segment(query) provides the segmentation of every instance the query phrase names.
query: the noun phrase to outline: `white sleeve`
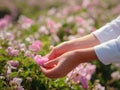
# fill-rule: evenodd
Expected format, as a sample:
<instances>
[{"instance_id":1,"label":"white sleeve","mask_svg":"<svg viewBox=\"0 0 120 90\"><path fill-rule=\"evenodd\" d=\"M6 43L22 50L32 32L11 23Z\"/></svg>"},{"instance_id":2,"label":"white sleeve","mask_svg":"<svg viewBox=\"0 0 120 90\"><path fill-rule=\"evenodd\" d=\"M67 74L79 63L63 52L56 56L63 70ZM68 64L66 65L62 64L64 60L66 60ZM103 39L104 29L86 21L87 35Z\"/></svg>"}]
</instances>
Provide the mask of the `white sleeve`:
<instances>
[{"instance_id":1,"label":"white sleeve","mask_svg":"<svg viewBox=\"0 0 120 90\"><path fill-rule=\"evenodd\" d=\"M107 42L106 42L94 47L95 52L98 58L103 64L108 65L106 64L116 63L120 63L120 36L116 39L111 40Z\"/></svg>"},{"instance_id":2,"label":"white sleeve","mask_svg":"<svg viewBox=\"0 0 120 90\"><path fill-rule=\"evenodd\" d=\"M116 18L116 19L109 23L105 25L99 29L93 32L92 32L98 39L101 43L103 43L112 39L113 39L117 38L120 34L120 16Z\"/></svg>"}]
</instances>

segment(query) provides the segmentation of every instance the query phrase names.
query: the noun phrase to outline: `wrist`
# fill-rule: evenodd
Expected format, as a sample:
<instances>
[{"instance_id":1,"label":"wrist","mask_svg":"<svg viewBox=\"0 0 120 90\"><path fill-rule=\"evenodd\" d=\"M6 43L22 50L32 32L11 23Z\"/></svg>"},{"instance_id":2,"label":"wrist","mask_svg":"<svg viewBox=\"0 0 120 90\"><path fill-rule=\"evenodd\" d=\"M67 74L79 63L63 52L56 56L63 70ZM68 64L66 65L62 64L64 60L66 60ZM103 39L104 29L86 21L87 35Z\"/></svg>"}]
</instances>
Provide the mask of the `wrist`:
<instances>
[{"instance_id":1,"label":"wrist","mask_svg":"<svg viewBox=\"0 0 120 90\"><path fill-rule=\"evenodd\" d=\"M92 61L98 59L95 52L93 47L91 48L83 49L75 50L75 55L76 59L80 62L78 63L82 63Z\"/></svg>"}]
</instances>

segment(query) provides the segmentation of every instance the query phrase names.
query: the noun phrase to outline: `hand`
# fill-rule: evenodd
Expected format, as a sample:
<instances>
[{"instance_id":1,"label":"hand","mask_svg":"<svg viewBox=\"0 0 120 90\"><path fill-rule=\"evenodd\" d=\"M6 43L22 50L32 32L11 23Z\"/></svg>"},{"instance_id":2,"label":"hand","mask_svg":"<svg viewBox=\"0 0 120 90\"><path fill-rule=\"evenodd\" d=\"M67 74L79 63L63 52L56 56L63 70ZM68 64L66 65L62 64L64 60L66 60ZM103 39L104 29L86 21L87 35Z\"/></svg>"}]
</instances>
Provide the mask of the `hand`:
<instances>
[{"instance_id":1,"label":"hand","mask_svg":"<svg viewBox=\"0 0 120 90\"><path fill-rule=\"evenodd\" d=\"M66 75L73 69L78 65L79 65L80 61L79 58L76 58L76 52L75 51L71 51L66 53L65 53L59 57L55 58L56 59L51 60L44 64L44 67L41 67L42 72L48 77L51 78L57 78L64 77ZM47 68L52 67L54 68L49 69Z\"/></svg>"},{"instance_id":2,"label":"hand","mask_svg":"<svg viewBox=\"0 0 120 90\"><path fill-rule=\"evenodd\" d=\"M44 64L44 67L41 67L42 72L48 77L51 78L57 78L64 77L66 75L78 65L81 63L88 62L92 60L96 60L98 59L95 52L93 47L91 48L83 49L75 50L67 52L56 58L51 60Z\"/></svg>"},{"instance_id":3,"label":"hand","mask_svg":"<svg viewBox=\"0 0 120 90\"><path fill-rule=\"evenodd\" d=\"M50 52L47 56L49 59L50 60L54 59L58 57L68 51L68 49L67 42L64 42L55 47L54 46L50 46L51 51Z\"/></svg>"}]
</instances>

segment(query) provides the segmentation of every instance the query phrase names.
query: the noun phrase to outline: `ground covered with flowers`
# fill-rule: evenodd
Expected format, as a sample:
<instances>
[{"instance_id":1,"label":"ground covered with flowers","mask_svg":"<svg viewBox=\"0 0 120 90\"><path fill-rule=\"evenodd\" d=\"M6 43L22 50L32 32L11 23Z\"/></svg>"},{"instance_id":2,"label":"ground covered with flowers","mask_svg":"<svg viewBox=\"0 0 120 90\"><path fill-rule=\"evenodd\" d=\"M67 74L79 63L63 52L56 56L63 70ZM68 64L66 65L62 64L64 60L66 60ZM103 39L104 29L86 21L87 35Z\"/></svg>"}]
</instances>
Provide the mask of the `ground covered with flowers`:
<instances>
[{"instance_id":1,"label":"ground covered with flowers","mask_svg":"<svg viewBox=\"0 0 120 90\"><path fill-rule=\"evenodd\" d=\"M48 57L44 57L50 50L50 45L57 45L62 42L73 39L81 37L90 33L96 30L108 22L109 22L120 14L120 4L119 0L70 0L66 1L62 0L59 1L55 0L48 0L44 1L38 0L30 0L25 2L19 1L13 2L9 2L9 0L0 1L0 2L5 4L0 6L0 64L0 90L120 90L120 64L112 64L105 66L101 62L97 61L86 63L81 64L69 73L66 77L58 79L50 79L44 76L40 70L39 66L48 61Z\"/></svg>"}]
</instances>

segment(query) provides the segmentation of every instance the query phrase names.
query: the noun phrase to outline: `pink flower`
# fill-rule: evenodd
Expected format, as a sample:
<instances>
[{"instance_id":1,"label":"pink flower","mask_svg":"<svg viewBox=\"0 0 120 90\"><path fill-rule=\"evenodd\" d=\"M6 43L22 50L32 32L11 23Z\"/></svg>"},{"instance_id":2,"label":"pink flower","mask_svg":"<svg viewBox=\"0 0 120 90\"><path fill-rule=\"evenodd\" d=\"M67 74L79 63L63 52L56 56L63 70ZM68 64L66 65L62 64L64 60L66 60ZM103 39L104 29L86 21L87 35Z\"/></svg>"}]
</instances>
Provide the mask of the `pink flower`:
<instances>
[{"instance_id":1,"label":"pink flower","mask_svg":"<svg viewBox=\"0 0 120 90\"><path fill-rule=\"evenodd\" d=\"M18 56L19 50L17 50L11 47L8 47L7 50L7 54L10 56Z\"/></svg>"},{"instance_id":2,"label":"pink flower","mask_svg":"<svg viewBox=\"0 0 120 90\"><path fill-rule=\"evenodd\" d=\"M77 31L80 36L83 36L85 34L85 30L83 28L79 28Z\"/></svg>"},{"instance_id":3,"label":"pink flower","mask_svg":"<svg viewBox=\"0 0 120 90\"><path fill-rule=\"evenodd\" d=\"M19 85L17 89L20 90L24 90L23 86L20 85L20 87Z\"/></svg>"},{"instance_id":4,"label":"pink flower","mask_svg":"<svg viewBox=\"0 0 120 90\"><path fill-rule=\"evenodd\" d=\"M98 84L95 84L94 90L105 90L105 87L100 84L101 83L96 83Z\"/></svg>"},{"instance_id":5,"label":"pink flower","mask_svg":"<svg viewBox=\"0 0 120 90\"><path fill-rule=\"evenodd\" d=\"M118 71L116 71L112 73L111 76L113 80L120 80L120 72Z\"/></svg>"},{"instance_id":6,"label":"pink flower","mask_svg":"<svg viewBox=\"0 0 120 90\"><path fill-rule=\"evenodd\" d=\"M47 23L47 27L49 28L50 32L51 33L55 33L56 31L55 32L56 23L52 20L48 20Z\"/></svg>"},{"instance_id":7,"label":"pink flower","mask_svg":"<svg viewBox=\"0 0 120 90\"><path fill-rule=\"evenodd\" d=\"M42 42L37 40L37 41L32 42L32 45L29 46L29 49L32 51L38 52L41 48L42 46Z\"/></svg>"},{"instance_id":8,"label":"pink flower","mask_svg":"<svg viewBox=\"0 0 120 90\"><path fill-rule=\"evenodd\" d=\"M76 22L80 24L82 24L84 21L84 19L80 17L76 17Z\"/></svg>"},{"instance_id":9,"label":"pink flower","mask_svg":"<svg viewBox=\"0 0 120 90\"><path fill-rule=\"evenodd\" d=\"M8 64L12 67L17 68L19 66L19 62L18 61L10 60L12 61L8 61Z\"/></svg>"},{"instance_id":10,"label":"pink flower","mask_svg":"<svg viewBox=\"0 0 120 90\"><path fill-rule=\"evenodd\" d=\"M85 76L81 76L80 80L83 88L87 90L88 88L88 81Z\"/></svg>"},{"instance_id":11,"label":"pink flower","mask_svg":"<svg viewBox=\"0 0 120 90\"><path fill-rule=\"evenodd\" d=\"M3 18L1 19L0 20L0 30L4 29L8 26L9 22L11 19L11 17L7 15Z\"/></svg>"},{"instance_id":12,"label":"pink flower","mask_svg":"<svg viewBox=\"0 0 120 90\"><path fill-rule=\"evenodd\" d=\"M49 33L46 27L45 26L41 26L38 31L43 34L48 35Z\"/></svg>"},{"instance_id":13,"label":"pink flower","mask_svg":"<svg viewBox=\"0 0 120 90\"><path fill-rule=\"evenodd\" d=\"M31 19L25 16L21 16L19 19L19 21L18 21L20 25L23 29L27 29L31 27L34 23L35 22Z\"/></svg>"},{"instance_id":14,"label":"pink flower","mask_svg":"<svg viewBox=\"0 0 120 90\"><path fill-rule=\"evenodd\" d=\"M57 23L53 20L47 20L47 27L51 34L53 34L57 32L62 25L60 24L62 23Z\"/></svg>"},{"instance_id":15,"label":"pink flower","mask_svg":"<svg viewBox=\"0 0 120 90\"><path fill-rule=\"evenodd\" d=\"M43 66L44 63L48 61L48 58L47 57L43 57L40 55L36 55L34 58L34 60L38 65Z\"/></svg>"},{"instance_id":16,"label":"pink flower","mask_svg":"<svg viewBox=\"0 0 120 90\"><path fill-rule=\"evenodd\" d=\"M20 78L15 77L15 79L14 77L12 81L15 82L19 87L21 85L22 81L22 79Z\"/></svg>"},{"instance_id":17,"label":"pink flower","mask_svg":"<svg viewBox=\"0 0 120 90\"><path fill-rule=\"evenodd\" d=\"M69 73L68 74L66 80L67 82L72 81L77 84L81 83L82 87L86 89L88 89L88 82L91 78L92 74L95 72L96 66L89 63L83 63L79 65L77 66L79 67L77 67Z\"/></svg>"}]
</instances>

